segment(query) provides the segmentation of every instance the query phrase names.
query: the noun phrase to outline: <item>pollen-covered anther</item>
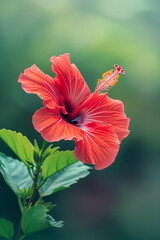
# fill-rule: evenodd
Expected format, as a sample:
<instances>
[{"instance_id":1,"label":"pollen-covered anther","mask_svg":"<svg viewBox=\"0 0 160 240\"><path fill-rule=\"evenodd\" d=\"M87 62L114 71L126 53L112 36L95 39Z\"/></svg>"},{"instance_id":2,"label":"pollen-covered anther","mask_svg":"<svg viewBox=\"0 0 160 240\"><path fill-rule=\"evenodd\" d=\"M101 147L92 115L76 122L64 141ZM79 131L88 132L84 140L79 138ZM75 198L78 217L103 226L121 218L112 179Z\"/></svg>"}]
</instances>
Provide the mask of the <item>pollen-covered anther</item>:
<instances>
[{"instance_id":1,"label":"pollen-covered anther","mask_svg":"<svg viewBox=\"0 0 160 240\"><path fill-rule=\"evenodd\" d=\"M115 69L113 73L113 69L104 73L102 76L102 81L100 78L97 83L96 90L98 92L103 92L107 91L112 87L118 82L119 74L120 73L124 74L124 70L117 64L114 65Z\"/></svg>"},{"instance_id":2,"label":"pollen-covered anther","mask_svg":"<svg viewBox=\"0 0 160 240\"><path fill-rule=\"evenodd\" d=\"M111 70L106 72L102 75L102 79L106 78L105 77L113 74L113 69Z\"/></svg>"}]
</instances>

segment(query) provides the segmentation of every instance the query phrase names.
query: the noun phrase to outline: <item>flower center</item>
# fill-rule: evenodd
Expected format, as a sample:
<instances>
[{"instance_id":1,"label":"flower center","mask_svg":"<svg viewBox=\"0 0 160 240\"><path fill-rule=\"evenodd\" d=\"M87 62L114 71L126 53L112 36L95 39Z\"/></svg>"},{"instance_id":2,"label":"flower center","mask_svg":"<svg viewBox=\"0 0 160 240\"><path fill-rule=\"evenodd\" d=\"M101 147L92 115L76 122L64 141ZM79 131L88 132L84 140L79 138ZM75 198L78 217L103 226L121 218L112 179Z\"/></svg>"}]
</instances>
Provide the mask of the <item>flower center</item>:
<instances>
[{"instance_id":1,"label":"flower center","mask_svg":"<svg viewBox=\"0 0 160 240\"><path fill-rule=\"evenodd\" d=\"M81 120L81 115L79 113L74 119L70 120L70 122L72 125L76 125L80 124Z\"/></svg>"},{"instance_id":2,"label":"flower center","mask_svg":"<svg viewBox=\"0 0 160 240\"><path fill-rule=\"evenodd\" d=\"M123 69L118 65L116 65L118 64L114 65L115 69L113 73L113 69L109 71L108 71L102 75L102 79L98 79L97 85L95 91L96 92L102 93L107 91L112 87L118 82L119 75L117 74L121 73L123 74L125 73Z\"/></svg>"},{"instance_id":3,"label":"flower center","mask_svg":"<svg viewBox=\"0 0 160 240\"><path fill-rule=\"evenodd\" d=\"M60 114L63 119L64 120L69 123L73 125L77 125L77 128L80 123L81 121L81 115L79 113L76 115L77 116L71 119L69 117L70 114L64 114L60 109Z\"/></svg>"}]
</instances>

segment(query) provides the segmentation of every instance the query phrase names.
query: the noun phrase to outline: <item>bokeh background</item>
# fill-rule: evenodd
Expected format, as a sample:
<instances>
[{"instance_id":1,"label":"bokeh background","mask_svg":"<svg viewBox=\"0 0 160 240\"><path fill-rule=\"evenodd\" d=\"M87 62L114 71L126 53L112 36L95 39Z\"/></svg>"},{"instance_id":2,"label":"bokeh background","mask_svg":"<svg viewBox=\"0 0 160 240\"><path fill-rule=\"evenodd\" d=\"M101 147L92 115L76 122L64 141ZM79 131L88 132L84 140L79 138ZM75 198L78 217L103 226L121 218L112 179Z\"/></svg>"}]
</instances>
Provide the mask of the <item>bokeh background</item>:
<instances>
[{"instance_id":1,"label":"bokeh background","mask_svg":"<svg viewBox=\"0 0 160 240\"><path fill-rule=\"evenodd\" d=\"M64 220L65 226L61 229L44 230L27 238L31 240L63 240L148 240L160 240L160 107L160 81L159 77L160 55L160 33L159 29L160 23L160 0L58 0L25 0L0 0L0 128L4 128L19 131L28 137L31 141L35 138L42 144L42 138L34 129L32 125L32 114L43 105L38 96L26 94L21 88L17 81L20 73L33 64L35 64L46 73L53 76L49 59L53 55L59 55L67 52L71 53L71 61L76 64L93 92L98 78L107 70L111 69L116 62L125 69L126 74L121 76L117 85L109 91L109 96L115 99L119 99L124 102L126 115L131 118L130 127L131 132L128 138L122 142L116 161L109 167L101 171L92 170L91 174L66 190L61 191L47 199L59 205L51 211L52 216L57 220ZM16 229L20 220L20 214L16 198L0 176L0 216L15 222ZM74 145L70 142L60 141L61 149L73 149ZM0 151L12 156L11 151L0 141Z\"/></svg>"}]
</instances>

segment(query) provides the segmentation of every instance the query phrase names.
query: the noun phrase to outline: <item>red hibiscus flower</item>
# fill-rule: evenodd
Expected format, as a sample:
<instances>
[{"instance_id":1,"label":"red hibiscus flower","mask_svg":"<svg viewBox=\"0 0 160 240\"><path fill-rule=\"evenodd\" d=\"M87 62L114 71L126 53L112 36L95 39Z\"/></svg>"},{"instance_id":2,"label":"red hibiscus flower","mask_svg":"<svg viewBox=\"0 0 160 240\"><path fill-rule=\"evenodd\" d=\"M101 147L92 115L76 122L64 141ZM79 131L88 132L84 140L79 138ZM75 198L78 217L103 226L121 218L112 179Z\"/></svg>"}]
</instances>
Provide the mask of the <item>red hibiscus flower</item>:
<instances>
[{"instance_id":1,"label":"red hibiscus flower","mask_svg":"<svg viewBox=\"0 0 160 240\"><path fill-rule=\"evenodd\" d=\"M56 74L55 79L44 73L35 65L32 66L24 71L24 74L21 74L18 81L21 83L23 89L28 93L33 93L38 95L43 101L44 107L37 111L33 116L33 124L36 130L41 133L42 137L49 142L57 141L63 139L68 140L75 139L75 147L74 154L77 159L88 164L94 164L96 169L102 169L110 165L114 161L119 149L119 146L123 138L127 137L129 133L128 128L129 120L124 113L124 107L122 102L118 100L114 100L108 97L106 91L118 81L119 73L124 71L117 65L115 65L115 72L110 71L104 74L101 80L98 81L95 92L92 95L87 85L76 66L70 62L70 58L69 54L65 54L58 57L53 56L51 59L52 65L52 69Z\"/></svg>"}]
</instances>

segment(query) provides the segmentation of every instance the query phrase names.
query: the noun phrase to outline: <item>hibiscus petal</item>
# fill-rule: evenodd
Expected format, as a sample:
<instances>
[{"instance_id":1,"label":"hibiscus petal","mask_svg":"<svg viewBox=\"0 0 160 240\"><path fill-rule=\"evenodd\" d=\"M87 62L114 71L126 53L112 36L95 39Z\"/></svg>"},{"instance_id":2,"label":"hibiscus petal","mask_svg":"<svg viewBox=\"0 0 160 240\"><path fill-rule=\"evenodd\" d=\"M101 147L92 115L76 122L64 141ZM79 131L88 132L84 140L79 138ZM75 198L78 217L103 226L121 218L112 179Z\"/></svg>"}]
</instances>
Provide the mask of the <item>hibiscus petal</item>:
<instances>
[{"instance_id":1,"label":"hibiscus petal","mask_svg":"<svg viewBox=\"0 0 160 240\"><path fill-rule=\"evenodd\" d=\"M54 56L51 59L52 65L52 69L56 74L55 83L57 88L58 88L65 100L66 105L71 109L68 110L75 110L81 103L86 97L90 96L90 91L87 85L79 71L75 65L70 63L70 56L69 54L59 55L58 57Z\"/></svg>"},{"instance_id":2,"label":"hibiscus petal","mask_svg":"<svg viewBox=\"0 0 160 240\"><path fill-rule=\"evenodd\" d=\"M107 126L107 125L95 123L87 124L84 129L83 127L84 132L83 139L79 141L75 140L75 149L74 154L77 159L85 163L89 164L93 164L95 165L95 169L99 170L108 167L114 161L119 149L119 143L120 143L117 136L114 131L110 125Z\"/></svg>"},{"instance_id":3,"label":"hibiscus petal","mask_svg":"<svg viewBox=\"0 0 160 240\"><path fill-rule=\"evenodd\" d=\"M37 131L41 133L42 137L47 141L49 142L58 141L62 139L66 140L70 140L74 138L75 138L78 140L82 139L82 136L81 129L80 129L73 125L63 120L58 110L52 110L48 108L45 107L35 112L32 119L34 127Z\"/></svg>"},{"instance_id":4,"label":"hibiscus petal","mask_svg":"<svg viewBox=\"0 0 160 240\"><path fill-rule=\"evenodd\" d=\"M124 113L124 106L122 102L118 100L115 100L110 98L105 94L101 94L95 93L97 94L94 94L83 103L81 107L80 113L82 117L82 122L83 124L87 124L92 122L96 122L104 124L111 124L120 141L124 138L128 136L129 132L128 128L130 120Z\"/></svg>"},{"instance_id":5,"label":"hibiscus petal","mask_svg":"<svg viewBox=\"0 0 160 240\"><path fill-rule=\"evenodd\" d=\"M62 100L59 95L55 86L55 80L51 77L42 72L36 65L32 65L32 66L24 71L24 74L20 74L20 76L18 80L21 84L23 89L28 93L30 93L37 94L40 98L44 100L44 105L52 109L56 107L60 104L61 104Z\"/></svg>"}]
</instances>

